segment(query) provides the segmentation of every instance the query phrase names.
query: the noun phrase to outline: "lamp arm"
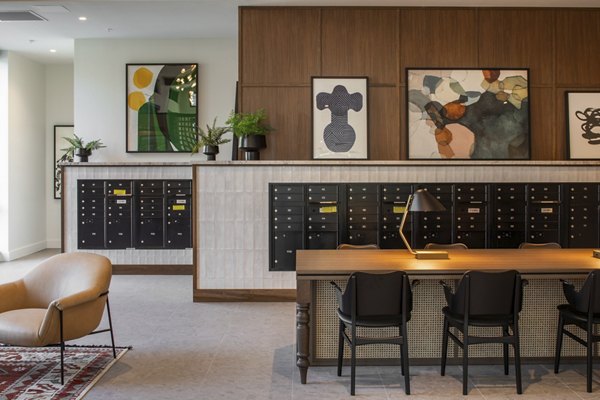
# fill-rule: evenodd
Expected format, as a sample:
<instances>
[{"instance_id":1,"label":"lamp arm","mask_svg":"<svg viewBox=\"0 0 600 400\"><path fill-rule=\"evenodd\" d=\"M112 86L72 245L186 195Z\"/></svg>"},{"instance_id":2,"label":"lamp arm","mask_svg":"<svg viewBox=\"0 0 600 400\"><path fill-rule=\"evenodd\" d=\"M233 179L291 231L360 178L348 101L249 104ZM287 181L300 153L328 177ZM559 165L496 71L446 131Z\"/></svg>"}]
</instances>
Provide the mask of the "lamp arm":
<instances>
[{"instance_id":1,"label":"lamp arm","mask_svg":"<svg viewBox=\"0 0 600 400\"><path fill-rule=\"evenodd\" d=\"M400 236L404 243L407 249L412 255L416 255L416 252L414 252L405 236L404 237L403 230L404 226L408 215L410 206L412 202L413 196L414 195L410 194L406 203L405 210L401 223L399 230L399 232Z\"/></svg>"}]
</instances>

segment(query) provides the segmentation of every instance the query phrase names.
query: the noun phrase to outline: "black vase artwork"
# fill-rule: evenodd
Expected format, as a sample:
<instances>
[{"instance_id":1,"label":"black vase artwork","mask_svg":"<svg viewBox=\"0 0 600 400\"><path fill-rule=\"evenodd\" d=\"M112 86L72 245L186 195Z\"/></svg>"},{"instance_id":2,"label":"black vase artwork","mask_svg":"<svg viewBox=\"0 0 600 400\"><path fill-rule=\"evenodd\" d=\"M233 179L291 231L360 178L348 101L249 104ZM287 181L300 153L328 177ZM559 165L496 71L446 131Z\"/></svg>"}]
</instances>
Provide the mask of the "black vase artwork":
<instances>
[{"instance_id":1,"label":"black vase artwork","mask_svg":"<svg viewBox=\"0 0 600 400\"><path fill-rule=\"evenodd\" d=\"M336 85L331 93L322 92L317 94L316 101L316 105L319 110L329 109L331 113L331 122L324 128L323 135L323 139L325 144L330 151L337 153L344 153L349 151L354 146L356 139L356 133L354 129L348 122L348 114L349 110L360 111L363 106L363 96L359 93L349 93L345 86L341 85Z\"/></svg>"}]
</instances>

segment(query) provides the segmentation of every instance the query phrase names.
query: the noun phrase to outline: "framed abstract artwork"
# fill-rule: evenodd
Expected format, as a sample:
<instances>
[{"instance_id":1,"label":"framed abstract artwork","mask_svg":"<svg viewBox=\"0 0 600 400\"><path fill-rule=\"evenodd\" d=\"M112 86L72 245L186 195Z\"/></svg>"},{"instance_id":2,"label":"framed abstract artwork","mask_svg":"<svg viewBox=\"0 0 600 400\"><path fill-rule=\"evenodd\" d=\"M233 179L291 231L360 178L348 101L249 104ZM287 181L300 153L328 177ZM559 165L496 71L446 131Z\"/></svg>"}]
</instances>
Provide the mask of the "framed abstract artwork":
<instances>
[{"instance_id":1,"label":"framed abstract artwork","mask_svg":"<svg viewBox=\"0 0 600 400\"><path fill-rule=\"evenodd\" d=\"M59 165L62 162L72 162L74 158L66 156L65 152L61 150L70 146L70 145L64 138L74 138L74 125L54 125L54 152L53 185L54 199L61 199L62 185L62 171Z\"/></svg>"},{"instance_id":2,"label":"framed abstract artwork","mask_svg":"<svg viewBox=\"0 0 600 400\"><path fill-rule=\"evenodd\" d=\"M407 69L407 111L408 159L517 160L530 159L530 118L529 95L529 69Z\"/></svg>"},{"instance_id":3,"label":"framed abstract artwork","mask_svg":"<svg viewBox=\"0 0 600 400\"><path fill-rule=\"evenodd\" d=\"M600 159L600 92L586 92L571 91L566 92L567 138L568 159L592 160L596 160Z\"/></svg>"},{"instance_id":4,"label":"framed abstract artwork","mask_svg":"<svg viewBox=\"0 0 600 400\"><path fill-rule=\"evenodd\" d=\"M191 152L196 140L195 130L198 119L198 108L197 104L198 94L198 64L126 64L126 152L158 153L183 152Z\"/></svg>"},{"instance_id":5,"label":"framed abstract artwork","mask_svg":"<svg viewBox=\"0 0 600 400\"><path fill-rule=\"evenodd\" d=\"M312 119L313 123L312 146L312 159L368 159L368 108L367 95L368 79L364 77L312 77Z\"/></svg>"}]
</instances>

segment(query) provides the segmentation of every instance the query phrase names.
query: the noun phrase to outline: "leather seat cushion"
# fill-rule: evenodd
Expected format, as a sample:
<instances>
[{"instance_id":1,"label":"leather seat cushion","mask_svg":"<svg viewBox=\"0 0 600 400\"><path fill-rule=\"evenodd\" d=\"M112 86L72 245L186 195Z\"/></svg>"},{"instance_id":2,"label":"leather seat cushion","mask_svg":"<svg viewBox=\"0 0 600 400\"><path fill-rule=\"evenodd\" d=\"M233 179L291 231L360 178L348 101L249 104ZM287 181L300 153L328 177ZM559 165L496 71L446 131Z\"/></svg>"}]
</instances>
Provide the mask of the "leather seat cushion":
<instances>
[{"instance_id":1,"label":"leather seat cushion","mask_svg":"<svg viewBox=\"0 0 600 400\"><path fill-rule=\"evenodd\" d=\"M46 309L34 308L29 308L5 312L0 314L0 343L21 346L43 346L47 343L41 343L39 335L39 330L47 311Z\"/></svg>"}]
</instances>

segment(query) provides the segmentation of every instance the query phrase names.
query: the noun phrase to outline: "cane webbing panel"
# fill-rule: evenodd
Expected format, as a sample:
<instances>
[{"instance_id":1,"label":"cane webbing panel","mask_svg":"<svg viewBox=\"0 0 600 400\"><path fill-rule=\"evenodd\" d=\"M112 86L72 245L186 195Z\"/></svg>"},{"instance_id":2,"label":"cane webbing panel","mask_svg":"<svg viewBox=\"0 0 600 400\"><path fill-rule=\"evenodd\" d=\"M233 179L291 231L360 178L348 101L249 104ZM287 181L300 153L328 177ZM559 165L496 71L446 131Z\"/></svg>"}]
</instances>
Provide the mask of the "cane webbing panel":
<instances>
[{"instance_id":1,"label":"cane webbing panel","mask_svg":"<svg viewBox=\"0 0 600 400\"><path fill-rule=\"evenodd\" d=\"M520 315L521 357L554 357L558 316L557 305L565 303L560 281L554 278L542 279L529 279L529 285L525 288L523 310ZM420 285L413 291L414 301L412 316L408 324L409 354L411 358L426 359L440 357L443 322L442 308L445 304L443 291L437 279L421 279ZM318 360L337 358L338 319L336 313L337 306L334 289L327 281L316 281L312 320L313 320L314 358ZM399 346L389 345L368 345L357 347L357 357L374 359L397 358L401 355ZM483 344L469 346L469 356L476 358L502 357L502 346L498 344ZM564 338L562 356L585 356L585 348L566 337ZM378 329L359 328L357 332L374 336L388 336L398 333L396 328ZM501 329L471 328L471 335L500 335ZM462 356L462 351L450 340L448 354L449 358ZM577 287L581 286L583 279L570 279ZM569 327L574 333L582 335L582 331L574 327ZM346 344L345 355L347 359L351 353ZM336 281L343 289L347 282L343 281ZM447 283L454 287L455 281L446 279Z\"/></svg>"}]
</instances>

